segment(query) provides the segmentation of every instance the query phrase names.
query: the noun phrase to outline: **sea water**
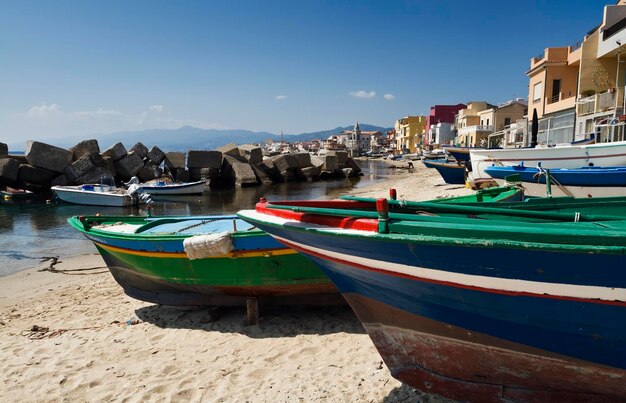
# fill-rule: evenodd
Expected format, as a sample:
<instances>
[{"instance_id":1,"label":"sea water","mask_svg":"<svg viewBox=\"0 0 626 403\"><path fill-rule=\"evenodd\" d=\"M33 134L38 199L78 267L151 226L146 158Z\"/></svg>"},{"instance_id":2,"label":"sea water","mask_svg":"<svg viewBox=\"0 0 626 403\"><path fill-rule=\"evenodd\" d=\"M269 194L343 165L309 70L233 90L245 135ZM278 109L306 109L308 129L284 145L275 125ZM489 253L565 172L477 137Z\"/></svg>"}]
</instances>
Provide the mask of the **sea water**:
<instances>
[{"instance_id":1,"label":"sea water","mask_svg":"<svg viewBox=\"0 0 626 403\"><path fill-rule=\"evenodd\" d=\"M67 218L76 215L146 215L144 208L123 208L47 203L45 198L26 204L0 204L0 277L38 265L44 257L60 257L61 259L87 253L98 253L92 243L67 223ZM261 197L265 197L269 200L318 199L328 199L335 198L347 191L385 180L394 173L391 167L380 161L359 161L364 173L362 177L313 182L300 182L264 185L245 188L212 190L204 195L182 196L154 196L153 216L175 216L231 214L243 209L253 208Z\"/></svg>"}]
</instances>

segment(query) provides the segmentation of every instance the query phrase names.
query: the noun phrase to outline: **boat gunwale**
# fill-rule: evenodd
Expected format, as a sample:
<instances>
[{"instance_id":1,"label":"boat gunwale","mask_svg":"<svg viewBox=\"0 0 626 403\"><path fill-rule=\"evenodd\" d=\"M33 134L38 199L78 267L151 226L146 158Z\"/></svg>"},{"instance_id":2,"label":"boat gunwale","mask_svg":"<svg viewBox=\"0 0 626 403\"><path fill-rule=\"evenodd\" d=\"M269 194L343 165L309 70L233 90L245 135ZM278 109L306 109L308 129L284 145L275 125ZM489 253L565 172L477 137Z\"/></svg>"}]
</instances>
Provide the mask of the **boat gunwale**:
<instances>
[{"instance_id":1,"label":"boat gunwale","mask_svg":"<svg viewBox=\"0 0 626 403\"><path fill-rule=\"evenodd\" d=\"M183 240L200 234L182 234L146 233L140 232L130 233L112 232L92 227L85 229L80 219L81 216L71 216L66 221L75 229L82 233L97 237L112 239L129 240L135 240L174 241ZM155 217L131 216L84 216L85 220L94 219L109 221L146 221L146 219ZM238 238L243 238L252 236L256 236L264 232L257 228L244 231L231 232L231 236ZM160 217L154 221L159 221L159 219L179 219L180 221L193 220L191 217ZM237 216L233 215L223 219L237 219ZM212 218L209 216L203 216L200 218ZM149 225L152 221L150 221L144 225ZM176 221L167 221L171 223ZM224 217L222 216L213 216L216 217ZM141 229L141 226L136 229Z\"/></svg>"}]
</instances>

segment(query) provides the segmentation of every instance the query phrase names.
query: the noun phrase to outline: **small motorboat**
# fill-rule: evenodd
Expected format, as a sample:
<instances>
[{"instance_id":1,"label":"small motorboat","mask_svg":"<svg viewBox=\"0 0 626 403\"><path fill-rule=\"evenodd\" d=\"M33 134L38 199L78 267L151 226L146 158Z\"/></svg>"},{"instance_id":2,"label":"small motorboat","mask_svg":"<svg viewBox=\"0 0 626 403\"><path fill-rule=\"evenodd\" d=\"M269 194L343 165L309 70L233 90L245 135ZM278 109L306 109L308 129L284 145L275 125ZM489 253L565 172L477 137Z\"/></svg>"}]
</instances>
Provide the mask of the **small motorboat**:
<instances>
[{"instance_id":1,"label":"small motorboat","mask_svg":"<svg viewBox=\"0 0 626 403\"><path fill-rule=\"evenodd\" d=\"M144 193L151 195L182 195L201 194L204 192L207 180L202 180L200 181L180 183L176 183L165 181L156 181L149 183L142 183L138 184Z\"/></svg>"},{"instance_id":2,"label":"small motorboat","mask_svg":"<svg viewBox=\"0 0 626 403\"><path fill-rule=\"evenodd\" d=\"M11 188L12 187L7 187L3 190L0 190L0 197L3 202L15 202L22 201L31 200L36 196L33 192L28 190Z\"/></svg>"},{"instance_id":3,"label":"small motorboat","mask_svg":"<svg viewBox=\"0 0 626 403\"><path fill-rule=\"evenodd\" d=\"M77 204L120 207L131 206L146 203L150 197L145 197L140 191L141 188L136 185L131 186L129 189L119 188L114 186L103 184L85 184L77 186L53 186L51 188L59 199L65 202Z\"/></svg>"}]
</instances>

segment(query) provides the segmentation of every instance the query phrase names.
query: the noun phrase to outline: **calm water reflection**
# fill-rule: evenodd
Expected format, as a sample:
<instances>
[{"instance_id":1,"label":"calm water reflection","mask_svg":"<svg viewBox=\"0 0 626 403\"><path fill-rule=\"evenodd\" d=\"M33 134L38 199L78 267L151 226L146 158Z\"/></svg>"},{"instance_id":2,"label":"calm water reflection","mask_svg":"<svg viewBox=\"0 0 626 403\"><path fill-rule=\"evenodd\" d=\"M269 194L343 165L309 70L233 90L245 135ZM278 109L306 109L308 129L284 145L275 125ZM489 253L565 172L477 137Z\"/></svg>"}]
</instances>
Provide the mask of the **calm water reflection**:
<instances>
[{"instance_id":1,"label":"calm water reflection","mask_svg":"<svg viewBox=\"0 0 626 403\"><path fill-rule=\"evenodd\" d=\"M67 218L74 215L92 215L97 213L109 215L144 215L145 211L139 208L121 208L59 204L47 204L41 200L25 205L0 204L0 276L9 274L36 265L42 257L49 256L69 257L85 253L96 253L95 247L66 223ZM194 196L170 197L163 196L154 198L154 215L201 215L234 213L241 209L252 208L260 197L266 197L270 200L301 199L327 199L334 198L348 190L366 186L383 180L394 172L382 162L359 162L364 172L364 177L327 181L265 185L249 188L214 190L207 194Z\"/></svg>"}]
</instances>

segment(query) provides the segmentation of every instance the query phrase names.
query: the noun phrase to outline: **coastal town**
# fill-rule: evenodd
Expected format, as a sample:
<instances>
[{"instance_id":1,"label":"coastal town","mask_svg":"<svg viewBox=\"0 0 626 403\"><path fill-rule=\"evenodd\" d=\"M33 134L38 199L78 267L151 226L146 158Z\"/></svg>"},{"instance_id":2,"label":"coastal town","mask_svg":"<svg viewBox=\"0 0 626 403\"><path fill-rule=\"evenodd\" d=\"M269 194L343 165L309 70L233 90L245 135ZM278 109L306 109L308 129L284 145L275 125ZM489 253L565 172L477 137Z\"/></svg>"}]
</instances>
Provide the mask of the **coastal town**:
<instances>
[{"instance_id":1,"label":"coastal town","mask_svg":"<svg viewBox=\"0 0 626 403\"><path fill-rule=\"evenodd\" d=\"M491 4L392 4L388 2L289 4L244 2L240 4L191 2L37 4L46 11L44 20L22 4L7 4L5 11L18 22L33 18L32 32L59 46L46 57L66 56L67 81L48 63L53 92L28 81L18 86L41 97L53 94L64 101L42 102L22 113L6 114L8 120L32 119L40 137L0 136L0 396L7 401L361 402L478 403L625 402L626 389L626 56L626 0L593 7L585 2L529 5L527 15L504 1L496 13ZM475 84L453 93L448 90L472 75L458 69L463 50L456 41L465 34L465 47L478 37L503 51L479 55L482 63L517 51L508 43L524 37L540 52L517 72L528 92L517 94L516 85L493 92L490 78L470 77ZM212 113L227 121L253 119L260 129L273 120L315 121L323 111L339 110L351 125L295 135L228 129L219 144L183 137L182 132L205 133L211 129L184 126ZM183 106L169 110L157 102L142 111L133 92L164 70L150 96L169 95ZM91 97L108 98L107 85L135 111L71 109L70 97L88 105ZM596 24L571 44L527 32L548 21L553 31ZM455 58L424 75L428 56L442 50L425 41L434 32L444 37ZM442 91L418 93L422 104L401 101L401 87L412 80L437 81ZM526 31L503 40L493 33L506 12L516 12ZM407 48L420 56L411 63L367 63L361 53L368 50L404 58ZM356 90L365 76L396 89ZM32 39L13 26L8 42L17 48ZM431 28L413 41L416 17ZM45 137L57 129L79 132L81 136ZM342 98L317 88L334 89L349 80ZM98 92L83 86L93 70L92 82L104 81ZM87 55L106 54L106 63L90 65ZM161 146L159 130L181 138ZM456 27L462 21L481 33L475 37ZM347 32L347 18L360 22L358 32ZM233 114L224 108L240 89ZM82 36L98 39L79 52ZM370 125L374 116L388 116L382 126ZM263 87L275 75L283 86ZM396 21L399 34L386 31L390 21ZM354 42L365 46L345 58ZM325 63L310 65L309 52ZM444 87L454 73L462 79ZM149 59L149 68L132 68ZM83 136L85 121L94 129Z\"/></svg>"}]
</instances>

